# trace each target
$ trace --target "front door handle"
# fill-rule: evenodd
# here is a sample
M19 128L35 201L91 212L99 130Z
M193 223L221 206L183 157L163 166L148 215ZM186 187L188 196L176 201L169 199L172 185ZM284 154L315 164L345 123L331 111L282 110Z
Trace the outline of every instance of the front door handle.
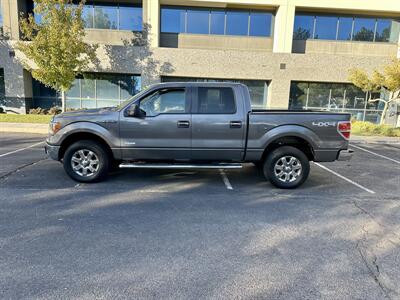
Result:
M177 123L177 127L180 128L189 128L190 126L190 122L188 121L178 121Z
M231 121L230 124L230 128L241 128L242 126L242 122L240 121Z

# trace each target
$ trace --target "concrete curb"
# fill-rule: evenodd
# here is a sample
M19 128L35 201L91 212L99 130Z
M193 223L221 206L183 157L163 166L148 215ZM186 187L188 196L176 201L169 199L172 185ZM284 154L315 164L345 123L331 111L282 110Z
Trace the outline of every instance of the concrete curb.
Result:
M400 144L400 137L394 137L374 136L362 136L352 135L350 139L350 142L353 142L367 144Z
M0 132L21 133L27 133L44 134L48 134L48 124L25 123L12 123L0 122Z

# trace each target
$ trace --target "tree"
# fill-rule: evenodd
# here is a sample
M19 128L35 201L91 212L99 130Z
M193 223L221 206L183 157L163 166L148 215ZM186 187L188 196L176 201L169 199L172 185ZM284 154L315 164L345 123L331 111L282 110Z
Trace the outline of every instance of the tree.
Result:
M22 35L26 41L21 41L17 43L17 49L21 51L27 58L20 59L24 67L31 72L33 77L45 85L54 89L61 93L62 99L62 110L65 111L65 92L70 89L76 76L82 73L92 61L93 63L96 58L95 52L97 45L87 45L83 40L85 34L82 16L83 2L78 5L72 5L72 0L35 0L34 14L40 15L40 22L36 22L33 15L31 14L21 20L20 24Z
M373 71L372 75L368 75L364 70L356 69L350 70L349 79L354 85L360 88L365 92L368 92L369 96L368 103L380 102L384 103L384 108L382 113L382 117L380 123L383 124L390 104L400 100L400 59L392 59L392 63L387 65L383 67L383 72L376 70ZM374 93L381 93L386 91L389 95L387 99L380 98L372 98Z

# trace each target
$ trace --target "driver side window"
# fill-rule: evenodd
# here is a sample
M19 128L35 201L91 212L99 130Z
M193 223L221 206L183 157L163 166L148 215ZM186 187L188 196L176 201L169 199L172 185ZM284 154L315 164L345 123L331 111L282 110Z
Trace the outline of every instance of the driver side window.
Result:
M185 92L185 89L163 89L155 92L149 95L140 101L140 109L146 112L146 116L150 117L155 116L159 114L182 114L187 112Z

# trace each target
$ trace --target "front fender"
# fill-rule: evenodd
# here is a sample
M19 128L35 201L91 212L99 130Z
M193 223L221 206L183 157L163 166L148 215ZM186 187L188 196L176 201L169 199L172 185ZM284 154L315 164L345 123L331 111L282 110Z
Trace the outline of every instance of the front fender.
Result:
M71 123L65 126L56 133L48 138L48 143L60 146L65 139L72 135L76 133L87 133L96 135L104 140L108 145L111 149L120 147L120 143L119 140L118 135L112 134L112 131L103 127L98 124L85 121L77 122Z

